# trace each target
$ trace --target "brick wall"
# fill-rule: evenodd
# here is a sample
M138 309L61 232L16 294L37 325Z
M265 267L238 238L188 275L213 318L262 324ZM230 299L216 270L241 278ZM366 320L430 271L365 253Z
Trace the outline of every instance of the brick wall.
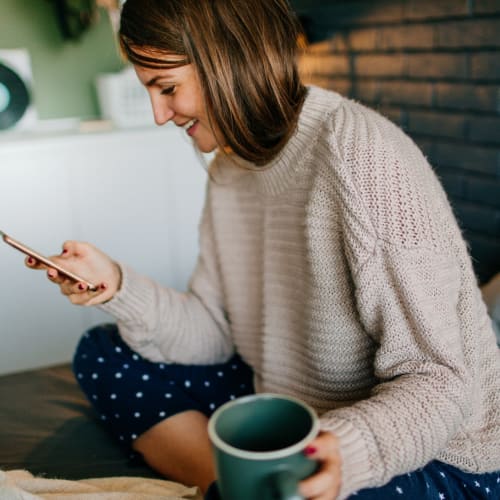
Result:
M408 0L346 1L292 0L311 42L301 61L300 67L306 81L330 88L375 108L402 127L422 149L440 178L449 197L470 248L479 282L484 282L500 269L500 0Z

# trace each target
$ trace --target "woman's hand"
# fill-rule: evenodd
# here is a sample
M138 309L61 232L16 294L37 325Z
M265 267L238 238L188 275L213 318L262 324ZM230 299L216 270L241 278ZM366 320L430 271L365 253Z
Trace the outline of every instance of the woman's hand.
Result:
M335 500L340 490L341 480L341 458L338 449L338 441L335 435L330 432L321 432L308 446L304 453L310 458L318 461L320 465L318 471L313 475L304 480L299 483L299 491L304 498L316 500Z
M48 278L53 282L59 285L62 293L74 304L83 305L92 305L99 304L111 299L121 286L121 274L119 266L108 256L90 244L73 241L68 241L63 244L63 249L60 255L50 257L50 260L96 285L97 291L90 291L86 284L69 279L61 274L55 269L40 263L31 257L26 258L25 262L27 266L33 269L46 269Z

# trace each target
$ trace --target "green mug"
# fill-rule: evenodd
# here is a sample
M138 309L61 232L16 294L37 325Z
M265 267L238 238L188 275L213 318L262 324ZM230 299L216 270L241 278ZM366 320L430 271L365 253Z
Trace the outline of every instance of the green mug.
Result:
M319 421L316 414L307 404L293 397L265 393L238 398L223 405L210 417L208 428L209 436L213 446L217 477L217 486L221 500L298 500L302 498L298 492L298 482L314 473L318 466L317 462L306 457L303 452L306 446L315 438L319 431Z

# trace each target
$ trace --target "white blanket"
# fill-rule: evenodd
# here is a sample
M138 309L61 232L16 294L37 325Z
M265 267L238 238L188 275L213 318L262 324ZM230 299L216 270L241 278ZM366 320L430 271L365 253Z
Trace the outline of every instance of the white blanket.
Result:
M88 479L73 481L36 477L26 470L0 471L0 500L161 500L203 500L202 494L197 487L187 487L181 484L164 480L135 477L116 477Z

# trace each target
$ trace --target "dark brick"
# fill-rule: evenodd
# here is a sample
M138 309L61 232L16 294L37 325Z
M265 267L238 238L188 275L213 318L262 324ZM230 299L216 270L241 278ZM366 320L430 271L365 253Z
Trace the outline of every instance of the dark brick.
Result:
M486 236L465 230L464 236L469 245L470 254L472 258L472 262L475 272L480 283L485 283L500 271L500 239Z
M465 136L465 117L462 115L443 113L430 111L412 111L408 111L408 129L409 133L414 133L442 137L458 138L463 139Z
M476 177L470 177L466 177L465 182L464 198L468 201L473 202L481 203L485 205L489 205L493 207L500 208L500 179L492 179Z
M493 52L488 52L471 54L471 72L470 77L473 79L488 80L486 81L500 80L500 53L497 51Z
M347 41L346 38L347 36L345 32L337 32L328 38L314 43L309 44L306 50L308 54L326 54L331 53L346 52L348 49Z
M306 77L317 75L345 75L350 73L349 58L347 55L314 54L313 54L307 54L300 58L299 66L301 73Z
M375 109L381 114L387 118L400 127L404 127L405 123L405 116L403 111L401 108L388 106L376 106Z
M404 71L404 56L401 54L395 54L393 55L356 55L354 61L355 73L359 76L378 76L380 77L395 76L399 77L403 75Z
M469 119L469 137L472 141L490 143L500 144L500 117L473 117Z
M374 3L373 0L358 1L330 2L312 0L314 1L295 0L292 4L296 7L296 11L300 13L309 13L310 16L322 22L328 21L331 26L343 26L347 25L354 26L365 25L375 23L399 22L403 20L403 2L399 0L378 0Z
M491 236L500 237L500 210L492 208L460 201L455 203L454 206L455 213L462 226L475 232Z
M442 23L436 26L437 32L437 46L441 48L481 47L500 47L500 19L475 19L473 20L465 20Z
M380 102L379 95L379 83L374 80L365 80L363 81L357 81L353 82L352 89L352 97L366 103L374 104Z
M500 13L500 0L475 0L474 3L473 12L476 14L485 14Z
M407 72L408 76L416 78L437 78L462 79L466 77L467 73L466 54L430 53L428 54L407 54Z
M379 98L381 103L388 104L397 104L417 106L424 106L429 107L432 105L433 93L433 88L431 83L427 82L416 82L401 80L391 80L389 81L380 81L379 86Z
M380 30L373 28L366 28L362 29L354 29L348 32L347 37L347 41L346 45L349 47L349 50L356 51L372 51L377 45L378 31Z
M457 173L452 171L452 169L444 169L436 165L435 169L442 184L448 196L453 200L456 198L462 199L464 195L465 185L465 179L463 175Z
M426 19L445 18L451 16L466 16L469 12L467 0L413 0L409 1L403 1L405 8L404 17L412 20L419 19Z
M459 168L465 170L476 173L489 175L493 177L497 175L498 150L494 148L486 148L477 146L452 143L436 143L434 149L434 155L433 162L439 165ZM500 197L497 192L497 196L500 203Z
M433 155L433 148L434 144L432 140L427 139L420 137L416 136L418 137L412 137L412 138L429 162L430 164L430 159ZM434 170L436 170L435 167Z
M500 92L498 86L494 85L476 85L456 83L435 83L435 103L437 107L466 110L489 111L500 110Z
M393 27L383 27L379 28L379 37L377 47L379 50L408 49L428 49L433 47L434 43L434 34L435 26L426 24L418 24L416 25L408 25Z

